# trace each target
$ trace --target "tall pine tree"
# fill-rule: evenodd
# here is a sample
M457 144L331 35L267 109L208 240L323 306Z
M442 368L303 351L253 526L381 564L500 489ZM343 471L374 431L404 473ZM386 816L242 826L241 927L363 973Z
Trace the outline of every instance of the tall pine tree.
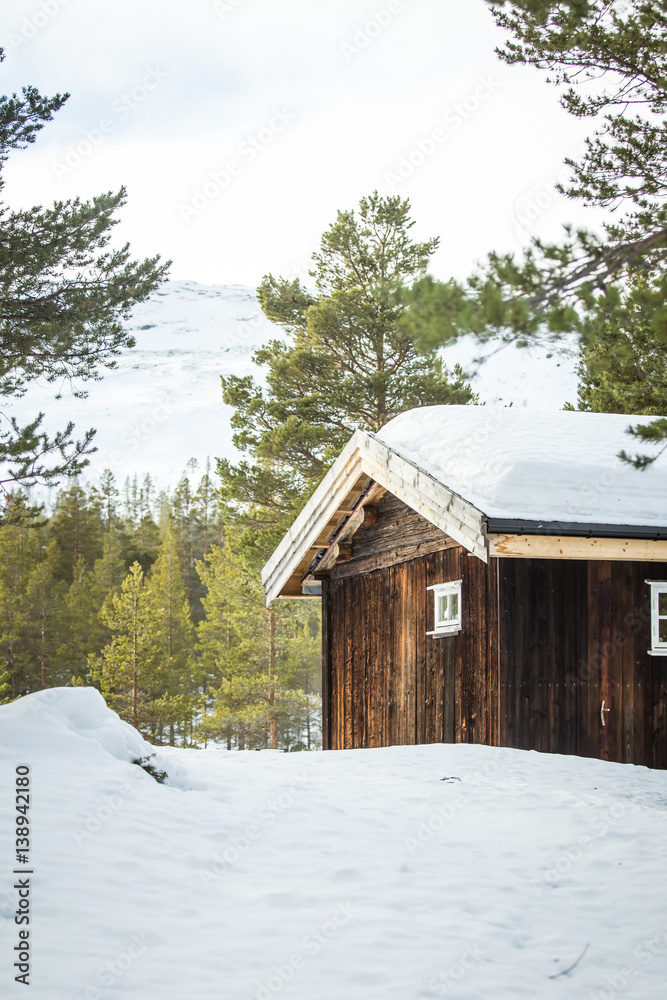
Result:
M0 205L0 397L21 396L28 385L38 379L59 385L97 379L101 369L113 367L119 351L135 343L122 324L135 304L147 298L166 276L166 268L157 257L140 261L131 260L128 244L112 250L109 245L118 212L125 202L125 189L109 192L83 202L78 198L46 208L38 206L15 210ZM77 473L86 463L94 431L89 431L76 443L71 422L51 439L41 427L41 414L24 427L0 413L0 489L11 489L13 484L46 481L60 475ZM30 85L20 95L0 96L0 173L10 153L27 147L66 102L68 94L46 98ZM5 57L0 48L0 63Z
M413 241L409 202L397 196L382 197L376 193L361 199L358 212L342 211L322 237L320 251L313 255L314 292L293 281L265 276L257 292L264 313L284 330L285 336L256 351L253 361L266 370L266 386L250 377L222 377L224 401L233 406L234 444L251 459L235 466L227 460L217 463L222 482L222 496L232 510L250 511L257 528L271 527L289 520L321 478L356 428L375 431L397 414L412 407L438 403L468 403L476 400L459 367L452 378L434 350L419 355L401 328L403 287L422 275L439 240Z
M155 717L152 703L169 680L164 659L163 632L160 608L154 594L147 586L141 566L135 561L123 582L120 594L109 596L102 609L101 618L113 637L91 669L91 680L99 685L108 704L136 728L148 736L154 727Z
M156 722L167 727L169 732L169 743L174 745L177 730L183 742L190 729L189 724L194 714L197 697L198 679L195 658L195 631L182 577L176 534L169 521L164 531L157 559L152 569L148 585L159 611L161 628L165 678L163 688L153 706L153 711Z

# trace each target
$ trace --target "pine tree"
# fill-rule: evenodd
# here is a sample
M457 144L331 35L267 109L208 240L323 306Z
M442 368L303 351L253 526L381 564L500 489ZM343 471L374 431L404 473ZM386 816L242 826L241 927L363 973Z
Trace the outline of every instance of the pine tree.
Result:
M376 193L360 201L359 212L342 212L322 237L320 251L313 256L316 293L311 293L297 282L265 276L257 292L264 314L286 331L287 339L275 340L255 353L254 362L266 369L266 389L250 377L223 377L223 400L233 406L234 444L252 458L235 467L228 461L218 462L223 498L231 508L254 508L258 527L272 526L289 519L325 473L356 428L375 431L405 408L436 403L467 403L476 400L459 367L451 378L434 351L418 354L400 326L404 310L401 292L405 285L422 274L439 241L414 242L411 237L410 203L395 196L383 198Z
M7 669L7 661L0 661L0 705L6 704L12 701L13 699L10 681L10 675Z
M225 741L230 748L277 747L286 748L302 740L317 709L312 697L299 688L290 686L304 663L295 664L290 640L295 636L294 617L303 617L303 608L284 605L279 611L266 609L262 589L256 573L228 538L225 547L214 547L198 570L208 590L204 601L207 617L198 627L202 666L210 682L209 697L198 729L200 737ZM319 645L313 636L313 673L319 661ZM303 654L303 649L297 649L297 658Z
M32 663L32 674L36 677L38 688L57 686L66 682L69 672L63 669L63 665L58 653L62 640L63 626L63 607L66 585L55 577L55 542L46 548L43 559L27 576L24 600L24 631L22 642L24 653Z
M54 204L52 208L35 207L13 211L3 206L0 212L0 397L21 395L29 384L38 378L57 385L96 379L101 369L113 367L120 350L135 343L121 323L136 303L144 300L164 279L168 265L160 265L157 257L140 261L131 261L128 244L111 250L109 244L117 213L126 200L123 187L116 193L105 193L86 202L79 199ZM89 430L78 443L73 438L73 423L51 438L41 429L41 414L23 428L14 419L0 418L0 461L4 484L45 482L59 475L77 473L86 463L94 432ZM11 152L27 147L64 104L69 95L43 98L34 87L25 87L20 95L0 96L0 172ZM0 63L5 55L0 48Z
M135 561L123 582L120 595L110 595L102 609L101 620L114 637L91 667L91 681L100 685L102 693L110 706L135 727L148 735L154 716L151 703L168 681L164 660L161 612L154 595L146 584L141 566Z
M30 617L28 611L27 595L30 576L39 566L43 558L39 522L30 516L24 506L15 523L0 525L0 565L2 569L2 585L0 589L0 656L7 661L14 695L23 695L40 688L39 670L26 645L26 636L29 630ZM21 507L21 498L15 495L14 500L17 507Z
M169 522L165 529L159 551L148 582L149 589L154 597L160 614L163 652L165 667L165 680L164 689L153 708L156 720L160 726L165 725L169 730L169 743L174 745L177 727L183 740L190 725L195 708L197 692L197 670L194 657L195 634L182 577L176 535L172 526Z
M119 524L120 495L113 472L109 469L104 469L98 486L94 486L90 491L91 501L99 510L105 532L109 532L112 527Z
M553 244L534 239L521 255L490 253L486 263L463 283L423 277L414 284L403 326L422 348L433 348L471 332L481 339L495 337L523 344L547 331L557 335L569 330L585 335L588 328L619 309L615 323L619 329L629 304L643 313L651 335L662 350L667 344L667 154L664 138L667 103L667 14L663 0L489 0L496 22L511 35L499 55L510 64L531 65L549 74L548 80L563 88L561 102L567 111L579 118L590 118L596 127L580 160L567 159L572 179L559 188L570 198L611 210L602 235L566 227L562 241ZM655 443L667 440L667 421L658 420L637 435ZM643 272L654 273L654 284L633 283L633 277Z
M76 483L58 494L55 509L49 523L49 535L57 544L57 551L53 557L55 575L59 579L72 583L78 560L82 559L86 568L92 568L94 563L102 554L104 528L99 509L91 500L81 486Z
M585 340L580 349L578 401L578 409L601 412L654 415L667 415L667 353L663 345L656 337L650 325L650 317L637 301L625 296L613 312L595 317L585 328ZM633 286L646 286L649 280L643 276L635 276Z

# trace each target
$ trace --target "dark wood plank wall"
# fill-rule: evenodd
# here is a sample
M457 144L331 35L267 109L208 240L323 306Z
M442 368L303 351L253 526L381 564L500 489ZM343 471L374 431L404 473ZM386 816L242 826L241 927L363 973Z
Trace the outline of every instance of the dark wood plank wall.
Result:
M494 559L486 566L388 493L378 504L378 524L360 529L353 541L353 557L323 580L324 620L323 738L325 747L336 749L439 742L469 742L596 757L667 768L667 658L647 656L650 640L649 579L667 579L667 564L595 561ZM462 578L463 632L440 638L425 635L433 626L433 597L427 586ZM603 698L608 712L602 727L600 711Z
M501 559L499 567L500 713L500 743L507 746L580 755L667 768L667 657L650 657L650 598L645 579L667 579L666 564L633 562ZM603 699L606 707L604 727L600 718Z
M330 692L330 704L324 704L329 749L336 749L439 742L497 742L498 733L496 621L487 626L487 616L496 612L495 574L458 546L367 573L330 578L324 582L325 632L329 641L324 654L325 690ZM426 590L430 585L462 578L464 625L462 633L438 638L425 635L433 626L433 593Z

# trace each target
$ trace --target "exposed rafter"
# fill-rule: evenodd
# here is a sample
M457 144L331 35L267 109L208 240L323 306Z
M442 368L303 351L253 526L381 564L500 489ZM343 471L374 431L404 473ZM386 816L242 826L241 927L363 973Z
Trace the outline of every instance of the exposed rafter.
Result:
M483 561L488 560L483 513L369 433L357 431L295 521L264 568L262 578L268 604L278 597L302 597L302 581L317 563L320 573L324 557L333 565L340 554L332 548L349 540L367 516L363 510L387 490Z

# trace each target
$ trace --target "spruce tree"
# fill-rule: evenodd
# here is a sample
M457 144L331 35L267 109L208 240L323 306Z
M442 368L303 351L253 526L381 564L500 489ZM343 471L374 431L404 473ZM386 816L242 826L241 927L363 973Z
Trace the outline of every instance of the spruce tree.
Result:
M123 582L120 594L109 596L102 609L100 617L113 636L91 668L91 680L100 686L102 693L109 705L136 728L148 735L154 722L153 701L168 680L164 660L161 612L153 592L147 586L141 566L135 561Z
M120 495L113 472L107 468L103 472L98 485L91 488L90 493L91 502L98 508L105 532L109 532L112 528L120 523L119 513L120 509Z
M7 704L13 700L11 685L10 680L11 680L6 661L0 661L0 705Z
M155 599L160 617L165 678L163 688L153 706L154 718L169 729L169 743L174 745L177 728L183 740L195 710L197 691L197 670L194 657L195 647L195 633L182 576L176 534L171 524L167 523L157 557L148 582L149 589Z
M319 481L356 428L376 431L401 411L420 405L473 402L475 398L459 367L451 377L434 350L419 355L400 326L404 308L401 289L424 273L429 259L439 244L437 238L418 243L411 238L410 203L397 196L382 197L376 193L361 199L358 212L342 211L322 237L320 251L313 256L314 291L268 274L257 291L266 316L281 327L286 335L255 352L254 362L266 370L266 386L250 377L229 376L222 379L224 401L233 406L234 444L251 459L235 466L227 460L218 462L223 498L232 510L252 511L256 525L262 528L281 524L291 517Z
M0 204L0 397L21 396L29 384L38 379L58 386L70 382L81 395L80 383L98 378L102 370L115 366L117 354L135 342L122 326L134 304L143 301L164 280L167 266L156 257L140 261L132 260L128 244L112 250L109 245L117 214L125 202L125 189L121 187L116 193L108 192L84 202L77 198L45 208L38 206L14 211ZM74 474L86 465L94 431L87 431L78 443L73 437L74 426L71 422L51 439L42 428L40 414L23 428L12 418L0 416L0 466L4 490L17 483L45 482L65 473ZM26 147L67 101L67 93L45 98L31 85L18 94L0 97L0 192L3 184L1 172L10 153ZM5 57L0 48L0 63Z
M55 544L51 543L47 548L42 560L27 576L24 603L25 624L22 644L25 654L31 662L35 686L41 689L66 683L70 671L63 670L63 663L58 654L62 641L64 625L63 605L66 585L57 579L55 573Z
M53 557L55 575L59 579L72 583L78 560L82 559L86 568L91 569L95 561L102 555L104 527L98 507L79 484L77 483L58 493L55 509L49 522L48 535L58 545Z

